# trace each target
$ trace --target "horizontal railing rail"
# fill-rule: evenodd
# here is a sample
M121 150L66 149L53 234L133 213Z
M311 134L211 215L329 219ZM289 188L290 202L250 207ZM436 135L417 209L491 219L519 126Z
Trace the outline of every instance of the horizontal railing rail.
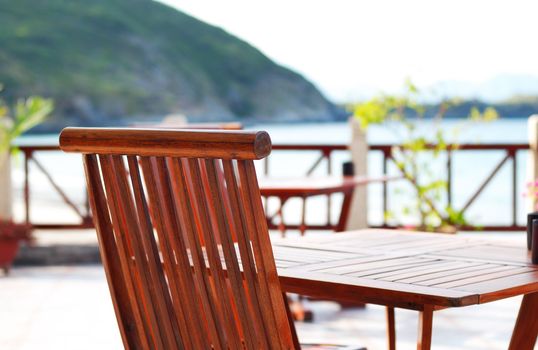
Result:
M59 147L55 145L22 145L18 147L24 155L24 181L23 185L24 207L24 218L27 224L33 227L42 229L85 228L93 227L87 201L82 205L76 204L53 176L53 169L48 169L35 157L35 153L59 151ZM453 167L453 157L456 152L475 151L489 151L504 152L504 156L493 168L486 177L470 194L462 209L465 212L477 199L484 190L507 164L510 164L511 172L511 196L510 200L511 212L511 223L503 225L495 225L467 226L462 229L469 230L518 231L526 228L517 222L518 175L517 154L529 150L529 144L519 143L517 144L470 144L448 145L446 151L447 156L445 166L447 176L446 199L448 205L452 204L454 192L453 187L454 178ZM33 221L31 215L32 185L30 181L30 163L34 164L37 170L43 173L52 187L61 197L65 205L69 207L76 213L80 220L78 223L49 223L45 224ZM348 151L348 146L344 144L273 144L273 155L283 152L290 151L319 152L319 155L304 174L297 174L297 176L310 176L326 162L324 174L333 175L333 153ZM369 146L369 151L381 153L382 157L381 168L381 174L387 174L389 164L393 161L392 154L395 145L389 144L374 144ZM390 195L387 182L382 182L382 207L383 213L387 212L389 207ZM263 172L266 176L271 174L271 165L275 157L271 156L263 160ZM383 223L374 227L394 227L388 224L383 214ZM327 203L327 212L330 217L330 199ZM431 149L435 145L429 145L426 147Z

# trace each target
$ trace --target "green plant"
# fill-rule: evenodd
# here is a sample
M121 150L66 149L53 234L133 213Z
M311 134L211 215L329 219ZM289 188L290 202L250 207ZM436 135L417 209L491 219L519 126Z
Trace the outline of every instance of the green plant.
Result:
M34 96L26 99L22 99L16 102L14 106L10 108L0 99L0 153L8 151L11 147L13 140L21 135L28 130L43 122L53 109L53 104L52 100Z
M383 124L394 129L398 144L393 147L391 154L392 161L405 179L411 184L414 192L414 198L409 205L403 205L402 214L408 216L418 215L419 221L418 228L422 230L435 231L433 230L448 231L467 224L462 211L443 203L443 195L447 187L446 174L434 171L433 163L445 151L458 148L457 140L459 132L464 125L448 128L441 123L447 111L452 107L460 103L457 99L443 100L437 107L432 116L431 125L426 132L421 128L421 124L425 122L425 116L427 109L432 107L421 102L420 90L408 80L405 85L405 92L400 95L392 95L382 94L370 100L353 106L354 115L359 119L361 126L365 129L371 124ZM462 124L473 122L483 122L495 120L499 117L495 109L488 107L481 111L474 106ZM393 217L395 213L385 213L389 217ZM432 156L425 156L426 152Z

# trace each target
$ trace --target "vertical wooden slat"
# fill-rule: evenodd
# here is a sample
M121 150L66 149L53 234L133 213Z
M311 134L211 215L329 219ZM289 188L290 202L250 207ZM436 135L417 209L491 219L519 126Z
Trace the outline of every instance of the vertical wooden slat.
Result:
M155 157L141 157L140 161L148 195L148 199L151 204L152 209L150 212L159 240L159 244L166 276L172 300L172 304L179 326L182 339L186 342L185 347L190 348L194 346L192 343L194 334L190 333L189 318L187 310L189 302L182 302L183 294L179 291L185 291L186 282L182 278L177 276L178 273L182 273L186 269L184 262L185 252L179 252L175 255L171 242L171 234L170 221L165 211L165 201L162 197L161 182L159 178L158 171Z
M124 236L124 230L122 229L119 211L120 210L117 206L119 198L115 197L113 187L111 180L114 175L111 166L111 156L99 156L99 161L101 166L105 192L108 200L110 214L112 227L115 234L117 252L119 259L119 265L122 271L122 277L125 281L127 292L127 297L131 305L133 315L142 346L148 348L150 345L150 339L149 331L146 324L143 319L143 306L138 296L136 282L133 278L133 269L131 256L128 245Z
M210 203L212 201L211 196L209 189L209 182L206 169L205 162L201 161L198 164L200 171L200 177L202 181L201 192L204 196L200 198L197 198L197 202L201 203L206 202ZM209 224L211 228L211 232L217 232L218 230L216 215L215 210L211 205L207 205L207 212L209 216ZM219 246L221 244L219 235L215 235L216 242Z
M269 239L267 225L262 206L253 162L241 160L238 163L239 176L241 184L242 202L245 206L245 216L250 225L249 230L253 235L251 238L253 244L257 270L262 292L268 302L264 313L269 317L266 321L275 328L277 333L274 346L278 346L278 348L288 348L293 346L293 342L291 338L291 332L281 294L281 291L271 246Z
M173 308L170 294L164 271L162 265L158 247L155 238L149 212L149 209L144 190L137 158L129 155L128 160L129 171L140 228L142 244L147 255L147 265L150 273L152 288L154 291L156 300L155 304L160 316L159 316L162 327L168 338L173 338L168 334L173 333L174 337L178 343L180 335L176 319L173 315ZM167 339L167 344L172 340Z
M228 218L232 218L233 216L230 205L231 201L230 195L227 190L226 181L223 168L223 163L230 160L218 160L220 165L217 169L218 180L218 184L222 185L221 192L225 206L225 216ZM232 240L233 242L237 242L237 238L235 229L230 225L231 230Z
M211 225L207 201L202 200L195 203L195 210L200 222L205 241L205 245L210 271L216 292L221 300L228 300L228 292L226 286L226 277L223 270L216 240L210 229ZM226 331L226 335L228 346L239 349L241 347L239 343L239 332L233 316L233 311L229 302L225 303L220 302L218 305L223 315L223 324ZM193 186L191 190L190 197L199 199L204 198L203 189L203 181L200 169L199 160L190 158L188 161L190 174Z
M251 241L248 232L249 228L246 224L245 213L241 211L240 206L241 198L239 192L238 180L234 168L233 161L223 160L224 177L226 181L227 189L229 196L231 212L233 216L234 230L236 234L241 257L241 261L242 265L250 301L253 312L254 324L260 345L263 349L269 349L270 340L268 339L271 329L265 329L264 319L262 315L262 309L264 302L258 294L261 294L257 274L255 261L252 250Z
M154 294L150 287L151 286L146 254L140 242L140 238L139 223L135 214L132 194L127 183L127 176L122 156L111 156L110 172L108 181L113 194L119 220L119 225L125 238L125 241L129 243L130 249L129 257L134 254L134 262L130 264L132 267L133 280L138 280L137 287L140 291L138 294L139 303L143 305L141 308L144 315L147 320L146 326L157 349L164 349L164 344L161 335L161 328L157 322L157 316L155 312L155 308L153 304L155 300ZM172 341L169 346L176 343Z
M219 178L217 171L217 167L218 161L205 159L205 164L208 178L209 192L211 199L212 207L215 211L216 226L218 227L218 232L226 264L227 275L231 285L232 290L231 294L236 306L238 313L239 322L244 335L244 339L248 348L254 348L255 339L254 341L255 330L253 327L253 322L248 311L248 302L243 283L240 269L238 263L238 259L230 228L236 225L229 226L230 222L233 221L233 217L226 216L228 204L225 204L225 200L222 194L224 191L224 184Z
M202 321L200 317L198 292L196 284L193 276L188 254L188 243L185 235L180 226L178 220L177 211L172 193L170 174L165 158L159 157L154 160L157 182L157 191L158 199L161 203L162 213L164 220L167 238L170 242L179 268L173 276L177 279L177 285L180 289L176 292L179 297L177 300L181 303L187 319L187 328L194 347L196 349L208 346L205 338L201 330L204 329Z
M192 219L195 226L197 230L198 236L197 238L200 245L205 247L205 239L202 233L202 226L199 215L195 215L194 207L195 208L199 207L198 206L197 202L202 199L191 196L193 186L194 186L191 175L190 169L189 160L185 158L177 159L181 166L182 172L182 180L184 180L184 190L186 199L190 201L191 205L188 217Z
M261 248L260 253L266 267L266 275L259 278L266 280L269 286L270 298L277 323L277 328L284 348L289 348L293 343L290 328L281 294L281 288L277 273L275 261L272 250L271 242L269 237L267 223L264 213L258 184L254 164L252 160L241 160L238 164L244 164L246 168L246 181L243 185L248 188L252 210L247 213L253 215L256 225L256 237L258 240Z
M208 329L211 342L214 349L221 349L225 348L226 340L223 327L219 327L222 317L216 303L218 299L212 286L206 268L206 264L202 247L204 245L202 240L201 225L195 218L193 199L189 197L187 189L190 185L187 176L190 172L184 169L184 163L179 159L169 160L169 166L171 173L172 187L176 195L176 207L182 220L180 222L183 232L189 241L190 250L194 269L194 273L198 283L200 297Z
M240 204L241 210L244 214L243 218L247 228L245 232L249 235L249 240L252 244L256 266L256 280L258 288L258 294L262 302L259 306L261 314L264 320L264 325L269 343L270 349L280 349L281 346L277 332L277 323L272 310L272 306L270 303L270 296L268 284L265 278L259 278L258 275L266 276L266 269L262 256L260 244L256 236L257 229L254 217L247 214L253 210L249 194L249 187L247 183L246 168L244 162L238 161L239 187L241 198Z
M178 347L177 343L181 343L177 326L169 312L170 298L154 237L153 231L150 225L148 208L144 196L136 159L132 157L128 159L132 190L129 184L127 172L122 158L118 156L113 156L113 171L117 185L118 193L123 199L123 220L127 225L126 233L129 237L135 257L135 265L139 275L143 279L141 288L144 295L153 333L157 347L165 349Z
M83 160L86 175L87 189L91 194L89 201L93 216L100 248L100 252L112 299L123 343L126 349L137 349L141 341L141 337L138 333L134 316L129 300L128 293L123 274L117 253L117 248L113 233L109 215L107 202L102 185L102 181L96 156L94 155L84 155Z

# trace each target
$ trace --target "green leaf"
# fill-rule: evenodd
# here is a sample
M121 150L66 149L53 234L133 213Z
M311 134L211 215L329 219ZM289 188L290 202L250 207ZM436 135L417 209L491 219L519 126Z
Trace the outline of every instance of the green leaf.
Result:
M388 115L388 110L384 103L378 99L373 99L369 101L361 104L356 105L354 111L354 115L360 122L362 128L365 129L371 124L379 124L385 121L385 117Z
M52 100L39 97L31 97L25 100L19 100L13 108L14 117L8 118L9 110L0 102L0 153L9 149L13 140L31 128L43 122L48 115L53 111L53 104Z
M47 116L53 111L53 105L52 101L38 97L31 97L23 101L18 101L15 107L15 124L13 130L14 137L18 137L23 133L44 121Z

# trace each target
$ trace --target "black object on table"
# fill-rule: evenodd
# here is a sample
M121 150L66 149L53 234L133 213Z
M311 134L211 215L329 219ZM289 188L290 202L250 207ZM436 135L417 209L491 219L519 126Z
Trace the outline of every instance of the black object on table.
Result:
M532 244L532 234L533 236L532 230L533 224L533 220L538 219L538 212L532 212L527 215L527 246L528 250L531 250Z
M534 219L532 222L532 240L531 259L533 264L538 264L538 219Z
M346 162L345 162L342 164L343 176L354 176L355 174L354 167L354 163L350 161ZM538 212L537 214L537 219L538 217Z

